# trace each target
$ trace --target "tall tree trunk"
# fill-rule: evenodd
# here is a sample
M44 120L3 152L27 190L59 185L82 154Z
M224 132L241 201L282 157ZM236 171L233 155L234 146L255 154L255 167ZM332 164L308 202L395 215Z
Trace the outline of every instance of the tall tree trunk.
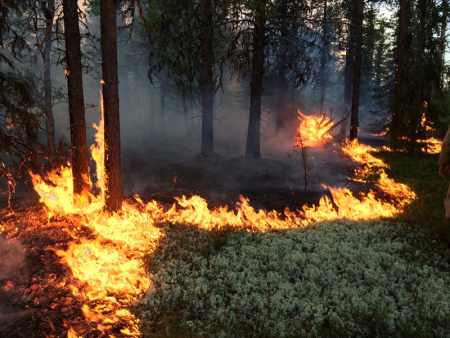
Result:
M287 72L287 63L288 61L286 55L288 48L288 25L286 20L282 20L280 26L280 43L278 53L278 79L277 97L276 126L275 125L277 135L283 131L289 122L289 110L287 107L287 96L288 88L286 72ZM278 11L281 17L287 17L287 4L288 0L281 0Z
M163 142L165 138L165 129L166 109L166 104L165 106L166 100L166 86L165 79L162 78L160 84L160 105L159 126L159 134L160 142Z
M443 13L442 18L442 22L440 35L440 39L438 49L438 55L440 63L440 77L438 87L441 88L443 87L443 78L444 80L443 68L445 63L445 59L444 54L446 42L446 34L448 15L449 5L447 0L443 0L442 3L442 9Z
M348 115L351 106L354 71L355 40L355 29L353 19L355 15L356 7L353 2L350 5L351 7L349 11L350 22L348 30L347 44L346 59L344 75L345 78L344 83L344 101L342 109L342 118ZM348 125L348 123L346 119L341 125L340 136L343 140L346 136Z
M399 104L399 97L402 83L403 59L404 46L403 45L404 34L406 19L406 10L407 0L400 0L399 21L397 40L397 49L396 64L395 79L394 96L394 100L392 114L392 119L390 131L390 135L391 141L390 148L393 150L397 150L398 145L398 141L399 117L399 111L401 108Z
M319 111L321 114L324 110L324 106L326 86L326 71L328 55L329 52L328 49L329 40L327 16L327 0L324 1L323 24L322 23L323 37L323 49L321 57L320 70L319 74L320 84L320 102Z
M55 148L55 132L54 119L52 111L52 98L51 75L51 51L53 38L52 37L52 31L55 11L55 7L54 0L49 0L46 8L43 8L44 12L45 20L45 40L44 63L44 113L46 117L47 133L47 138L49 150L53 151Z
M102 68L104 111L105 163L106 189L105 194L105 206L107 211L112 212L117 212L121 210L122 204L121 163L120 121L119 108L118 77L117 44L116 21L116 1L106 0L100 0L101 37L102 57Z
M80 197L83 197L83 201L87 202L87 192L90 188L89 170L88 163L88 154L86 138L86 129L84 99L83 91L81 53L80 42L80 33L78 19L78 11L77 0L63 0L64 24L64 30L66 46L66 53L67 67L66 71L68 83L68 92L71 142L72 164L74 197L74 201L78 202Z
M251 90L250 110L247 139L246 151L245 156L252 158L261 158L260 149L261 107L262 90L262 86L264 71L264 58L265 36L265 27L266 23L265 10L266 0L258 0L256 3L255 20L253 42L252 69Z
M213 60L214 56L213 51L213 26L212 7L211 0L200 0L201 38L201 55L202 59L201 70L201 81L202 103L202 129L201 154L204 158L214 154L213 131L213 113L214 93L213 70Z
M361 78L362 54L363 21L364 15L364 0L358 0L356 5L357 7L355 21L355 27L356 31L355 38L355 57L354 78L353 85L352 108L351 117L350 136L350 140L352 141L357 138L359 123L358 119L359 111L360 90Z
M181 101L183 109L183 114L186 131L187 140L188 142L191 140L191 136L189 123L188 110L187 100L187 96L185 90L182 89L181 92Z
M422 67L423 56L425 43L425 27L427 15L427 0L418 0L419 26L417 52L417 69L415 72L415 83L413 103L412 109L410 109L411 119L410 117L411 124L409 153L414 154L417 146L418 130L421 118L422 106Z

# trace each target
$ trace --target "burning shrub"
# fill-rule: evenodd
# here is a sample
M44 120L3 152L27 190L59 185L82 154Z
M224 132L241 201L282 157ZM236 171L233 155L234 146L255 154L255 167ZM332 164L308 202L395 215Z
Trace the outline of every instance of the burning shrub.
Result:
M392 225L380 222L355 222L339 220L297 230L265 233L229 233L225 244L215 250L209 233L198 230L186 230L183 235L169 233L157 256L153 257L151 268L152 289L141 303L144 337L158 332L174 336L239 337L258 337L389 336L426 337L443 336L450 333L450 292L448 266L441 257L411 243L419 240L422 234L400 225ZM202 253L207 242L210 246L207 257ZM204 243L203 248L198 248L196 243Z

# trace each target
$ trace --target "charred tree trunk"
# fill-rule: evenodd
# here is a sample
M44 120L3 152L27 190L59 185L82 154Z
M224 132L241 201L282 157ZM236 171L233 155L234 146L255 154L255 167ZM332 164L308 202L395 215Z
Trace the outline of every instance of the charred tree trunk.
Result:
M117 212L121 210L122 204L121 165L120 121L119 108L117 47L116 18L116 1L106 0L100 0L101 31L102 65L104 120L105 156L105 174L106 178L105 201L106 210L110 212Z
M356 6L352 2L350 12L351 21L349 25L347 42L346 61L345 69L344 92L344 101L342 109L342 118L346 117L351 107L352 94L352 90L354 74L355 37L355 30L354 23L352 22L355 15ZM343 120L345 121L341 124L340 135L342 139L346 137L347 127L348 129L348 124L347 120Z
M89 170L88 163L88 153L86 139L86 129L84 99L83 91L81 53L80 42L80 33L78 19L78 11L77 0L63 0L64 24L64 30L66 46L66 53L67 67L66 71L68 83L68 94L70 123L71 145L74 198L76 203L78 200L77 196L84 198L84 202L86 202L87 192L90 188Z
M327 16L327 0L325 0L324 4L323 25L322 23L323 37L323 49L321 57L320 70L319 74L320 84L320 103L319 110L321 114L324 110L324 106L326 86L326 71L328 55L329 52L328 49L329 40Z
M351 118L350 135L350 140L352 141L357 138L359 123L358 119L359 111L360 88L361 80L362 52L363 23L364 11L364 0L358 0L356 6L357 6L355 20L355 55L354 78L353 85L352 108Z
M47 133L47 137L49 150L53 151L55 148L55 132L54 119L52 111L52 98L51 75L51 51L53 39L52 36L52 31L55 11L55 7L54 0L49 0L47 6L43 8L45 19L45 40L44 63L44 113L46 117Z
M202 59L201 70L201 81L202 103L202 128L201 155L204 157L208 157L214 154L213 131L213 114L214 92L213 67L214 58L213 47L213 26L212 7L211 0L201 0L200 5L201 30L201 55Z
M399 101L400 90L402 83L402 71L403 55L404 49L403 42L406 19L406 0L400 0L399 22L397 40L396 70L395 73L394 101L393 105L391 126L390 131L390 135L391 141L390 148L393 150L397 150L398 145L398 141L399 117L399 110L401 109L399 105Z
M250 109L248 129L246 151L245 156L252 158L260 158L260 137L261 115L262 81L263 83L264 67L265 30L266 19L265 10L266 0L260 0L256 2L255 21L253 39L252 71L251 86L251 92Z

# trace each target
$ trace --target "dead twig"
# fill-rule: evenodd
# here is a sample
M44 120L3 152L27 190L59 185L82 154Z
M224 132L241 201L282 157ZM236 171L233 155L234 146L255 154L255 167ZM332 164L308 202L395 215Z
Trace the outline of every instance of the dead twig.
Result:
M350 116L351 110L349 110L349 111L345 117L338 122L336 123L328 129L325 133L325 134L329 133L335 128L341 124Z

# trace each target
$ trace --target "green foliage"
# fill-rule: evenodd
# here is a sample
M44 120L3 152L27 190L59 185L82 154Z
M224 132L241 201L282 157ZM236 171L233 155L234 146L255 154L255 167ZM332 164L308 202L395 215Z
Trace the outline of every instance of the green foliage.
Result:
M409 140L408 149L413 153L418 147L416 140L426 138L425 129L419 125L423 114L428 120L435 122L442 130L447 128L440 123L440 117L448 115L449 108L442 104L447 101L448 91L443 85L444 76L447 72L440 50L440 37L443 21L448 20L447 16L439 10L440 4L433 0L417 0L415 1L407 1L405 12L405 26L402 40L397 42L397 48L402 48L402 57L398 66L401 74L397 94L392 98L391 110L395 112L399 120L398 126L389 126L394 129L398 138L405 138Z
M405 208L405 212L398 218L411 225L415 224L430 231L430 236L439 240L441 249L449 248L450 240L450 221L445 219L444 197L446 197L449 184L449 180L441 177L438 173L439 167L439 154L419 154L412 156L405 153L387 152L380 152L372 154L380 158L392 168L386 170L388 176L398 182L406 184L417 194L418 198L410 205Z
M148 77L152 83L155 78L163 79L170 90L180 95L184 101L193 101L200 96L201 76L201 31L200 4L187 0L178 1L172 0L156 0L151 2L143 1L142 6L147 5L146 22L155 44L150 48ZM214 27L213 49L214 56L213 67L214 86L218 89L222 82L225 42L223 20L226 13L225 1L213 1L212 6L212 11ZM143 27L141 34L145 35Z

